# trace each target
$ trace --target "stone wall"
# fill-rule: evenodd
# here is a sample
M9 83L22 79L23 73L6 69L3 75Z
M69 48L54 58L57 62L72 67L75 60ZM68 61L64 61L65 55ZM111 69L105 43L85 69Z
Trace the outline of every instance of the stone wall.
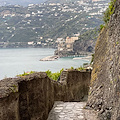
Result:
M90 72L69 71L68 72L67 70L67 74L66 78L63 83L51 80L44 72L36 73L30 75L17 78L11 78L0 81L0 120L46 120L51 109L54 103L54 101L82 101L85 96L87 96L91 74Z
M109 24L106 28L102 30L97 41L95 51L95 55L93 69L91 79L91 84L90 89L87 106L91 107L98 111L100 120L120 120L120 0L117 0L115 6L115 10L112 16L111 17Z
M91 76L90 72L85 72L73 71L69 71L67 77L67 87L68 91L67 89L68 92L67 97L68 101L78 101L87 100L87 98L86 98L88 94L89 86L89 84Z

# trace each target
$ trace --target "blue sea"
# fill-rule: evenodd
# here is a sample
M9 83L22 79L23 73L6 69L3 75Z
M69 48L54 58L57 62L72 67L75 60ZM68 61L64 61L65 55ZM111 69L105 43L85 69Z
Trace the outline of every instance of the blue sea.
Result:
M52 72L56 72L63 68L65 69L70 68L72 67L77 68L83 65L83 63L88 63L89 61L81 59L75 59L74 61L73 57L63 58L61 58L55 61L40 61L40 59L45 57L54 55L54 53L55 49L43 48L21 48L17 49L0 49L0 80L6 78L10 77L14 77L19 74L22 74L23 72L36 71L38 72L43 71L51 70Z

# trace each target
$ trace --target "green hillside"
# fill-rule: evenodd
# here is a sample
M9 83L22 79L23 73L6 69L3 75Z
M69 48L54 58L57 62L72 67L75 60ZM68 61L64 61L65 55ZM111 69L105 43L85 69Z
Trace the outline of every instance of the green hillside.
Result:
M61 37L64 38L68 36L72 36L77 33L82 34L88 30L92 30L99 26L102 22L101 17L102 19L102 14L108 5L106 0L101 2L97 2L93 3L89 2L82 3L78 2L75 2L67 4L47 4L29 5L28 7L24 7L16 5L12 6L8 6L0 7L0 42L18 42L39 41L43 42L47 39L50 38L54 40ZM40 37L44 37L41 40Z

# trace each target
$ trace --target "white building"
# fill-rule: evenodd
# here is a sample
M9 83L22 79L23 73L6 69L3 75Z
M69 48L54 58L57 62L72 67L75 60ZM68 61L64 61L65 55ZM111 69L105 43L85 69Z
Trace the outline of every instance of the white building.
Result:
M32 41L27 43L29 44L27 45L33 45L35 43Z

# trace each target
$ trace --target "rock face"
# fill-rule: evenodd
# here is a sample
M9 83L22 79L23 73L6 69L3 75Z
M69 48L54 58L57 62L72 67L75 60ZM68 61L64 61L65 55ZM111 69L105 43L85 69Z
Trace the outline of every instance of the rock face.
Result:
M64 83L66 84L63 84L59 82L51 80L44 72L36 73L30 74L32 75L24 76L19 78L7 79L0 81L0 120L46 120L48 116L49 111L53 108L54 101L83 101L83 100L88 94L89 85L91 77L91 73L89 72L69 71L67 71L66 79L64 79Z
M120 0L117 0L117 1L115 5L115 10L111 18L107 28L103 29L99 36L99 37L96 44L95 53L94 63L93 68L91 80L91 84L89 94L87 105L88 106L93 108L98 111L99 111L99 115L100 120L120 120Z
M80 41L75 41L74 46L73 45L74 49L73 47L75 53L79 53L78 54L82 52L80 51L87 52L94 52L95 42L95 40L82 40Z

